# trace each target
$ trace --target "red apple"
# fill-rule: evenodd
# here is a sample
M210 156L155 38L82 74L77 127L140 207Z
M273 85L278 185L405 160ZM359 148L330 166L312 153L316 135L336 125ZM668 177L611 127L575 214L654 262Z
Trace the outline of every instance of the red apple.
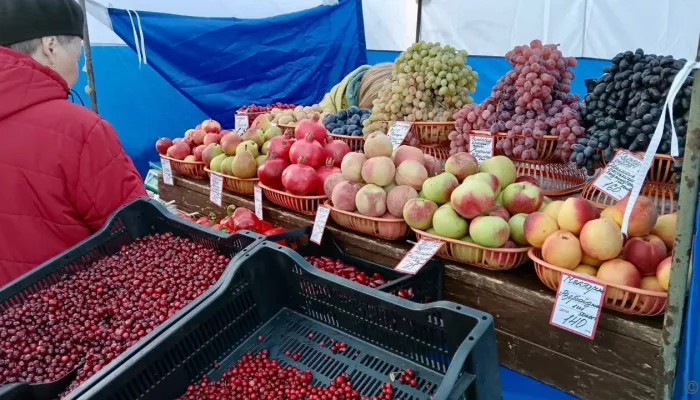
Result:
M195 143L191 138L184 138L182 141L182 143L184 143L188 145L188 147L192 148L197 145Z
M191 136L192 141L197 145L199 145L203 144L203 142L204 138L207 133L203 130L199 129L200 130L196 130L192 131L194 132Z
M667 250L663 240L656 236L652 235L647 235L640 237L633 237L628 240L623 250L624 259L632 263L639 271L642 276L651 276L655 275L658 266L661 261L667 257Z
M173 145L168 151L170 152L172 158L179 160L183 160L189 155L191 150L189 146L183 142Z
M203 139L203 143L204 145L208 145L212 143L219 143L222 136L216 133L207 133Z
M173 140L172 143L175 144L183 142L184 139L182 138L177 138Z
M202 122L201 127L205 132L210 133L217 133L221 131L221 126L217 121L210 119L209 119Z
M202 144L194 148L192 152L195 158L195 161L203 161L202 156L203 152L206 148L207 146Z
M172 146L174 142L170 139L166 137L163 137L157 140L155 147L159 154L164 155L167 153L168 148Z
M534 177L530 176L522 175L524 176L518 176L515 181L516 183L523 182L527 182L539 187L539 183L538 182Z
M195 131L194 129L189 129L185 132L184 137L185 138L189 138L191 139Z

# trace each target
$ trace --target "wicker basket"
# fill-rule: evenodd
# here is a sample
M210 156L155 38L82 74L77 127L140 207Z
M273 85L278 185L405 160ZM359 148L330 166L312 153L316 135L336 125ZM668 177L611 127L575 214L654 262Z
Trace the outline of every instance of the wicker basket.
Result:
M327 198L325 195L321 196L296 196L280 190L270 188L260 183L259 184L265 197L273 203L287 209L307 215L315 215L318 207Z
M673 213L678 211L678 205L675 199L674 185L669 184L648 182L644 184L641 191L641 195L648 197L653 200L656 205L659 215L664 215ZM617 203L617 200L599 189L594 185L595 179L584 185L581 197L589 201L599 209L604 209Z
M418 148L425 154L435 157L435 158L444 162L450 157L450 147L440 146L429 146L419 145Z
M516 161L517 172L517 176L530 176L536 179L544 195L549 196L561 196L576 193L582 190L585 184L585 171L579 168L573 163L564 164L554 163L532 163L528 161Z
M340 140L347 144L350 148L352 152L363 152L364 144L364 136L353 136L341 135L329 133L328 135L334 140Z
M663 154L655 154L646 177L645 182L655 183L670 184L675 185L675 172L673 167L674 163L683 163L683 158L674 158L669 155ZM643 159L645 152L637 152L634 154ZM615 155L616 155L619 150L615 150ZM612 161L606 159L606 163Z
M283 134L287 134L289 132L294 138L294 135L295 125L289 125L281 124L277 124L278 127L282 130Z
M536 140L535 148L538 154L538 158L535 160L520 160L513 156L507 156L514 161L522 161L534 164L538 163L557 162L561 162L561 159L554 155L558 145L558 136L547 135L542 138ZM504 141L511 141L514 146L516 139L523 139L525 136L517 136L513 138L508 138L506 133L499 133L495 135L496 141L494 148L494 155L506 155L503 151L497 149L498 143Z
M332 206L331 200L326 200L324 205L331 209L331 218L339 225L354 231L387 240L398 240L406 237L410 229L403 218L385 218L369 217L356 213L340 210Z
M448 136L454 129L454 122L450 121L451 122L413 122L410 133L416 138L421 146L437 146L442 147L449 146L450 141Z
M222 177L223 183L223 189L229 192L242 195L253 195L254 191L254 187L258 184L259 180L258 178L244 179L238 178L209 170L207 167L205 170L209 175L214 174Z
M653 316L661 314L665 311L667 300L667 293L651 291L614 284L605 283L607 286L606 297L604 303L604 307L631 315L648 316ZM583 277L588 279L595 278L588 275L581 274L562 268L550 264L541 259L541 251L535 248L531 248L528 253L529 258L533 261L537 275L542 282L551 289L557 291L561 278L561 274L566 273L570 275Z
M189 177L193 179L199 179L203 180L208 178L208 174L205 170L205 166L204 162L198 161L193 162L189 161L178 160L173 158L162 155L159 157L169 160L172 170L178 174L184 176Z
M437 254L439 257L474 266L490 270L503 271L513 269L521 265L528 260L527 253L530 247L508 248L488 248L476 244L448 238L446 238L411 228L416 234L418 240L424 238L443 241L445 245L441 247Z

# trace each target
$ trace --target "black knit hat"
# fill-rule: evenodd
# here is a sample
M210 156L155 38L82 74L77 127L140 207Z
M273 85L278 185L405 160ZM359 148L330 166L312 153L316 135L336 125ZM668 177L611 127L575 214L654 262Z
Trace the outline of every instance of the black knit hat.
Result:
M0 46L6 46L33 39L49 36L75 36L83 38L84 16L80 5L74 0L0 0Z

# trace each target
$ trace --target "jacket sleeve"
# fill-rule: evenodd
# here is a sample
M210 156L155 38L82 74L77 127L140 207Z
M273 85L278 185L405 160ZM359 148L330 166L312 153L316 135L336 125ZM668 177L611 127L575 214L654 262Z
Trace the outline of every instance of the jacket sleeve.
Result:
M98 230L103 226L107 219L116 209L132 200L142 196L146 196L144 185L130 158L126 155L114 129L105 120L100 120L92 129L88 135L79 156L78 178L75 196L76 209L86 225L94 232Z

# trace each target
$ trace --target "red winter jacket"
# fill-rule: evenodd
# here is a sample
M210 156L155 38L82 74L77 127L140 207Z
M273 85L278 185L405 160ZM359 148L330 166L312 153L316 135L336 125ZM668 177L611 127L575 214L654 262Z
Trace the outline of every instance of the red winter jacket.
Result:
M146 195L142 180L124 151L113 128L99 116L86 108L67 101L68 85L58 74L25 55L0 46L0 288L6 284L97 231L115 209L135 198Z

